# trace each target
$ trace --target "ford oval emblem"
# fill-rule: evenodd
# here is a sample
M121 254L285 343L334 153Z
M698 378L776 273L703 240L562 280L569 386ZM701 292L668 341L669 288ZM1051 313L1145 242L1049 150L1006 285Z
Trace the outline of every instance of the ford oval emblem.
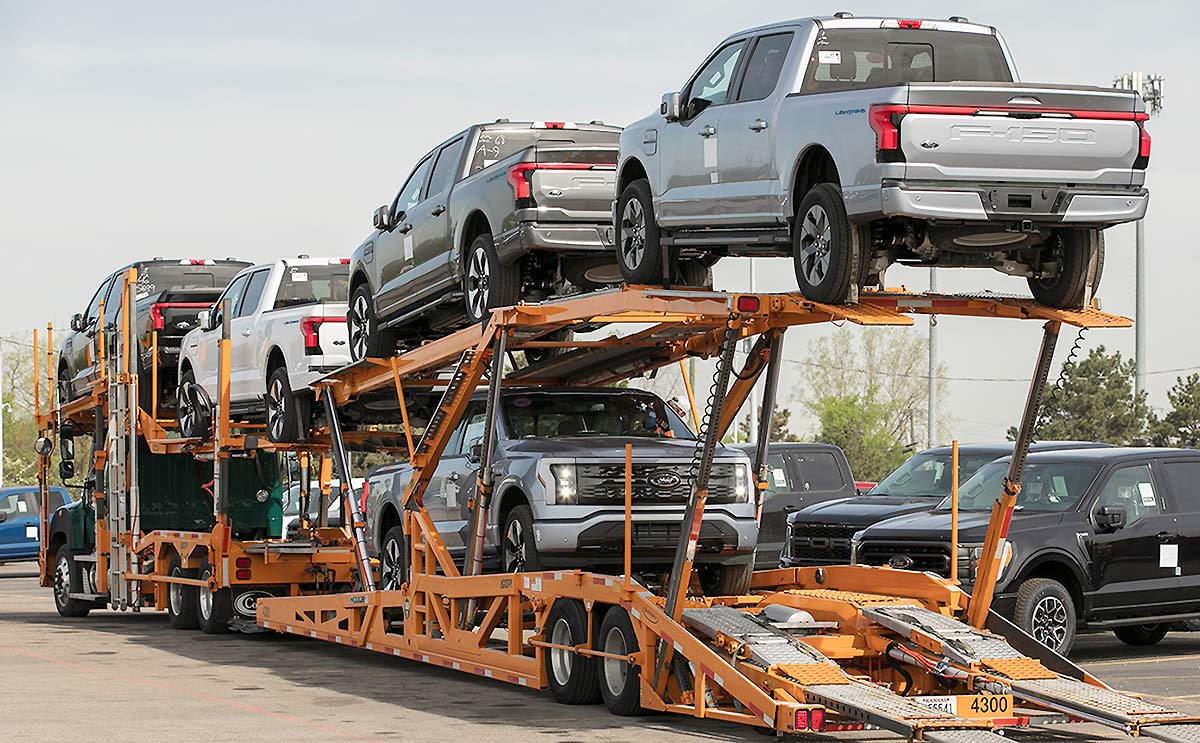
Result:
M647 478L647 482L654 487L663 490L668 490L676 488L681 484L682 480L678 474L668 470L659 470L650 473Z
M907 555L894 555L887 562L888 566L900 570L906 570L911 568L914 564L913 558Z
M940 147L940 144L938 142L931 140L926 140L920 143L920 148L931 150L936 149Z
M560 189L552 188L547 190L547 196L555 198L563 196L564 192Z

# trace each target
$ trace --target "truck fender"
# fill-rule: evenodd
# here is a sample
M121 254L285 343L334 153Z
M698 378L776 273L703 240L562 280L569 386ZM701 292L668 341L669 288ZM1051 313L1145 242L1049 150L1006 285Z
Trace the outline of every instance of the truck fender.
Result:
M1090 594L1088 587L1090 583L1087 572L1081 564L1076 556L1065 550L1051 547L1036 552L1020 567L1020 571L1008 582L1005 591L1014 591L1022 582L1031 577L1050 577L1061 580L1051 572L1064 570L1074 581L1075 586L1067 585L1068 590L1076 589L1080 592L1077 597L1086 605ZM1084 610L1087 606L1081 606L1080 611Z

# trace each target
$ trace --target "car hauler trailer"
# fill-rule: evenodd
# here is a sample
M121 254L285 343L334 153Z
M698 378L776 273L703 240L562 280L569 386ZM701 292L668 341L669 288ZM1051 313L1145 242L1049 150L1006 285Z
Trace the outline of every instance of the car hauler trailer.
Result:
M330 461L321 447L270 444L259 424L231 420L228 411L230 368L228 321L220 345L220 393L211 422L212 436L190 440L173 433L174 421L156 419L156 404L149 411L139 407L135 268L124 274L120 304L93 343L97 373L84 397L56 406L52 327L47 327L45 377L37 385L39 477L43 490L49 485L51 454L57 443L64 459L59 472L65 481L74 476L74 437L90 436L93 452L87 463L82 497L50 514L42 500L39 565L40 584L54 588L57 609L66 616L84 616L93 608L168 610L173 625L216 633L237 625L254 630L255 600L267 596L311 594L362 587L352 545L341 528L329 528L323 517L305 525L294 540L271 538L282 533L283 466L294 465L306 495L310 478L322 484L322 501L329 497ZM45 411L41 404L43 382L47 390Z
M634 288L496 310L486 329L469 328L388 359L367 359L315 385L327 412L332 456L342 482L349 479L346 450L339 439L338 417L391 395L406 422L405 388L441 389L441 399L418 443L410 444L413 473L404 496L404 527L408 544L407 580L399 590L266 599L258 603L258 623L268 629L346 644L529 687L548 688L561 703L604 702L614 714L629 715L648 709L741 723L782 734L878 727L911 739L965 743L1000 741L996 728L1040 721L1093 721L1131 734L1180 743L1200 740L1200 719L1112 689L988 611L994 581L1059 330L1063 324L1085 327L1129 327L1129 320L1095 311L1050 309L1026 299L865 291L855 306L828 306L794 295L733 294ZM926 573L856 566L780 569L755 573L745 596L702 596L691 576L713 451L757 379L765 379L755 470L760 489L784 332L795 325L846 321L867 325L910 325L912 313L1043 321L1044 333L1005 490L996 503L975 597L967 596L955 583ZM639 583L630 562L630 463L626 465L625 571L620 577L576 570L484 575L480 567L488 502L495 482L490 465L501 385L607 384L650 372L690 356L717 358L694 460L692 490L671 573ZM467 556L461 567L452 559L423 503L425 488L474 391L486 383L488 395ZM505 374L504 358L520 349L556 349L556 355ZM734 369L734 345L745 337L756 341L744 365ZM363 522L355 502L345 501L357 544L362 544ZM617 330L610 338L583 340L581 331Z

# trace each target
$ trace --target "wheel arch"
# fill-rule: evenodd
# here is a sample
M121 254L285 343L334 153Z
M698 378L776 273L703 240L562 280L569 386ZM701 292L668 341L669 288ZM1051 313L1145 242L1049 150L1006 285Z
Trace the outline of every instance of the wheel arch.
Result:
M399 510L395 504L389 500L381 509L378 523L380 527L376 530L377 554L382 554L383 541L387 532L391 529L402 524L402 520Z
M841 185L840 175L830 150L821 144L810 144L797 157L793 167L790 181L789 200L790 212L792 217L800 203L811 188L818 183L829 182Z
M458 243L459 248L457 263L462 274L466 274L466 257L472 241L481 234L494 234L488 216L482 209L476 208L470 212L462 224L461 237Z
M625 188L631 183L639 179L645 179L649 181L648 173L644 165L638 157L632 156L625 161L621 168L618 178L616 192L618 197Z
M503 528L503 522L511 511L519 505L531 505L530 498L518 483L511 483L502 489L497 499L496 524L499 528Z
M281 347L277 345L272 345L265 356L265 361L263 367L267 380L270 376L277 368L282 367L286 369L287 365L286 358Z
M351 276L348 291L350 295L362 285L367 285L369 291L371 286L369 275L360 263L355 269Z
M1083 587L1087 584L1087 579L1080 568L1067 554L1056 551L1048 551L1036 555L1023 567L1011 584L1013 590L1018 589L1021 584L1029 579L1042 578L1051 579L1063 585L1070 594L1075 605L1078 621L1082 623L1085 610L1085 595Z

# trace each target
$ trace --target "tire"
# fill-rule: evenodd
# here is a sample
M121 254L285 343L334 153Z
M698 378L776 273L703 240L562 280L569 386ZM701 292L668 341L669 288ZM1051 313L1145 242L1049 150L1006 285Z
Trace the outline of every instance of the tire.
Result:
M640 701L640 667L628 662L606 657L599 657L597 665L597 679L603 701L611 713L621 716L635 716L642 712ZM617 655L631 655L639 652L639 643L627 610L619 606L613 606L606 612L594 645L596 650Z
M866 254L867 229L849 223L839 186L831 183L821 183L812 187L798 206L792 230L793 258L798 286L805 297L813 301L831 304L844 303L853 289L861 286Z
M349 337L351 358L354 363L366 358L384 358L394 356L396 349L396 336L390 331L380 328L374 305L374 297L368 284L362 282L352 293L347 312L347 328Z
M180 434L185 438L206 438L212 433L212 417L213 407L209 395L195 380L194 371L189 368L182 373L177 394L176 417Z
M505 518L501 535L502 570L509 573L522 572L534 572L542 570L542 562L535 543L532 514L528 505L521 504L512 509Z
M289 376L285 367L278 367L268 376L264 398L268 439L275 443L292 443L302 440L307 430L310 419L310 409L308 396L301 394L294 394L291 389Z
M712 267L696 260L683 260L676 266L676 278L677 284L684 287L703 288L712 288L713 284Z
M743 595L749 592L754 568L753 562L744 564L712 565L700 565L698 571L702 589L707 596L734 596Z
M544 659L549 687L556 701L563 704L593 704L601 699L595 658L553 648L545 648ZM586 646L592 644L588 634L588 615L580 600L559 598L553 603L545 624L547 641L555 645Z
M74 399L71 382L69 378L70 374L69 368L64 365L58 370L57 377L58 406L63 406Z
M532 348L522 351L527 365L534 365L562 355L571 349L561 348ZM569 341L574 337L571 329L561 329L548 334L540 339L548 341Z
M167 612L170 625L175 629L192 630L199 628L198 612L199 608L199 591L198 587L172 583L167 583ZM189 578L195 578L195 571L182 569L182 561L178 554L174 554L168 564L168 575L172 577Z
M1031 293L1039 303L1056 308L1081 308L1085 301L1090 279L1093 287L1098 287L1103 268L1104 256L1104 243L1102 231L1098 229L1070 229L1057 232L1046 247L1045 257L1059 261L1059 273L1051 279L1028 278L1028 283Z
M1152 646L1161 641L1167 634L1170 628L1169 623L1161 623L1157 624L1135 625L1115 628L1114 633L1119 640L1128 645L1135 646Z
M486 325L491 317L491 309L511 306L519 302L521 283L520 271L518 265L505 265L500 260L490 233L482 233L473 239L464 258L464 299L467 315L471 322Z
M81 568L75 561L73 556L67 546L63 545L57 552L56 557L54 576L54 588L53 592L56 609L61 616L69 618L77 618L86 617L94 606L89 602L69 597L70 592L79 592L83 584Z
M1013 621L1024 631L1047 647L1064 656L1070 652L1076 635L1077 611L1070 593L1061 583L1052 579L1042 578L1033 578L1023 582L1017 590Z
M407 565L408 553L406 537L401 526L394 526L385 533L381 546L380 555L380 579L379 584L381 590L399 590L402 584L408 580L407 573Z
M206 634L223 634L230 632L229 623L233 617L232 598L230 588L224 588L213 590L208 587L202 587L197 590L199 595L198 606L198 621L201 631ZM198 571L198 577L203 580L209 579L212 574L212 568L206 559Z
M622 275L628 283L640 285L662 283L663 275L664 248L654 213L651 191L647 180L641 179L631 182L621 193L617 202L615 230L617 259Z

